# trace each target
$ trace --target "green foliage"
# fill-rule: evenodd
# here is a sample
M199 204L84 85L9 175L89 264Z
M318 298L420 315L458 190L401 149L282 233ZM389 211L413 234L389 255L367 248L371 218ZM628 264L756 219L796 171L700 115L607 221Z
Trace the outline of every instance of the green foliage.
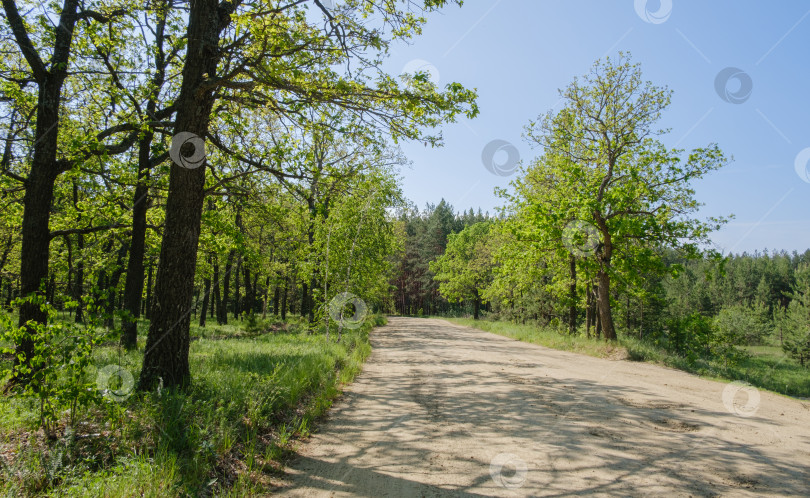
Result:
M164 390L128 399L125 423L107 427L105 413L90 412L84 423L76 427L76 440L37 441L35 437L21 448L13 465L0 467L0 495L48 493L61 496L168 496L231 495L240 496L259 493L266 489L268 477L276 474L300 439L308 436L346 383L353 381L370 353L369 334L372 324L383 325L386 318L375 314L359 330L345 330L342 343L327 340L323 334L312 334L296 326L285 333L250 336L234 325L208 327L214 336L192 341L190 359L197 375L193 387L187 392ZM0 408L0 435L17 437L20 427L9 417L12 407L23 412L28 411L28 400L14 398ZM93 363L105 364L120 355L116 347L102 344L94 349ZM136 375L141 357L135 352L124 352L123 364Z
M399 313L420 316L424 314L447 313L459 313L466 307L449 303L439 292L439 282L434 279L435 274L430 268L430 262L434 261L444 253L447 243L448 235L461 231L465 227L488 220L490 215L482 213L480 209L477 213L472 210L455 213L453 206L442 200L437 204L428 204L423 211L409 205L400 210L397 217L397 235L401 241L402 249L394 260L394 276L390 282L393 294L393 306Z
M782 350L791 357L799 361L802 366L810 367L810 264L806 263L799 267L796 274L796 279L791 296L792 300L787 310L777 314L778 327L782 333Z
M686 358L690 363L694 363L698 358L708 359L713 358L720 358L730 365L736 364L747 355L744 351L735 346L740 343L742 334L735 328L725 327L719 330L711 318L705 317L696 311L685 316L672 318L667 323L667 331L662 343L666 349Z
M434 279L440 283L439 291L449 302L457 302L463 300L480 301L482 293L491 280L492 266L491 244L488 238L492 222L480 222L466 227L460 232L448 236L447 245L444 254L435 261L430 262L429 268L435 275Z
M101 342L104 337L96 333L94 326L80 326L56 320L57 311L41 297L36 295L24 299L39 306L49 317L50 324L32 324L28 327L14 327L7 315L0 314L0 340L18 344L28 341L33 342L33 355L29 357L10 348L3 348L0 352L14 354L19 375L27 381L19 386L19 395L36 399L38 408L38 424L49 437L56 437L61 413L67 409L69 413L67 428L75 428L81 411L93 405L102 403L102 395L88 376L88 371L92 365L93 348ZM0 378L3 383L8 381L12 373L10 367ZM20 305L23 298L15 304Z
M772 328L765 305L758 305L735 305L722 308L714 319L714 326L720 335L728 338L738 344L756 345L763 344L772 332Z

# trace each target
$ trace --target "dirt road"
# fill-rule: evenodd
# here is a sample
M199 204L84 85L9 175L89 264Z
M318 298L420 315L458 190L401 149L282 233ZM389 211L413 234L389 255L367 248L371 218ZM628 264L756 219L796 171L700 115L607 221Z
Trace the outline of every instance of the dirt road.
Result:
M340 400L319 432L303 445L288 471L287 484L276 492L290 496L520 496L592 494L609 496L715 496L810 495L810 402L794 400L761 391L749 393L735 385L705 380L679 371L641 363L605 360L548 349L434 319L391 318L388 325L372 334L374 351L361 375Z

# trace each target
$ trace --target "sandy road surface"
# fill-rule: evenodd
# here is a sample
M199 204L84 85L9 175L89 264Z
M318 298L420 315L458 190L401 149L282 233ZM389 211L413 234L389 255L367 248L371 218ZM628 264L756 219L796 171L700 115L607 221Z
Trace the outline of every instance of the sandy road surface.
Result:
M677 371L648 364L598 359L535 346L439 320L395 318L372 335L374 351L363 372L338 403L319 432L303 445L288 471L287 484L276 492L291 496L519 496L592 494L618 496L715 496L810 495L810 403L761 392L757 411L750 415L755 399L738 392L733 404L723 402L724 383L705 380Z

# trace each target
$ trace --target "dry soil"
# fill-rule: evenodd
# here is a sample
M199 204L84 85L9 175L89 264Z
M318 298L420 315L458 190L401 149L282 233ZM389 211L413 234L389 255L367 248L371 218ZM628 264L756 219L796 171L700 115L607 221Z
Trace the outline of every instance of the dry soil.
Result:
M435 319L391 318L388 325L372 333L373 352L363 371L312 438L300 447L277 494L292 496L558 496L586 494L613 496L736 496L789 495L810 496L810 403L731 384L702 379L687 373L649 364L601 359L540 347Z

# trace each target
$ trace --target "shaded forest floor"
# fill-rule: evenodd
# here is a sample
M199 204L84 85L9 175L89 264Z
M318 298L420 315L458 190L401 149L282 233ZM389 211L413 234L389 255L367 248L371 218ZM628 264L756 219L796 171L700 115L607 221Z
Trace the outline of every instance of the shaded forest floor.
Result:
M713 360L697 359L692 361L633 337L621 336L615 345L599 340L578 336L569 336L554 329L499 321L477 320L465 318L442 318L457 324L476 328L515 339L560 350L574 352L602 358L641 361L672 367L709 378L746 382L758 388L762 388L779 394L810 399L810 369L801 366L799 362L789 357L777 346L754 346L745 348L750 355L736 364L727 364L719 359Z
M0 496L245 496L266 488L269 478L279 473L295 439L308 436L314 420L324 414L341 391L341 386L355 378L370 350L368 330L386 321L378 316L358 330L344 330L341 343L326 340L325 335L308 333L300 320L266 322L261 330L248 331L245 322L209 326L203 329L193 326L190 359L193 386L185 393L166 391L145 394L124 390L128 393L110 407L92 407L80 413L79 422L69 430L66 426L67 414L61 414L57 438L51 441L36 427L39 406L33 398L6 397L0 404ZM129 352L111 343L96 349L88 376L95 378L104 367L112 365L130 374L136 382L140 371L147 323L140 325L139 350ZM9 357L0 358L0 377L11 364Z

